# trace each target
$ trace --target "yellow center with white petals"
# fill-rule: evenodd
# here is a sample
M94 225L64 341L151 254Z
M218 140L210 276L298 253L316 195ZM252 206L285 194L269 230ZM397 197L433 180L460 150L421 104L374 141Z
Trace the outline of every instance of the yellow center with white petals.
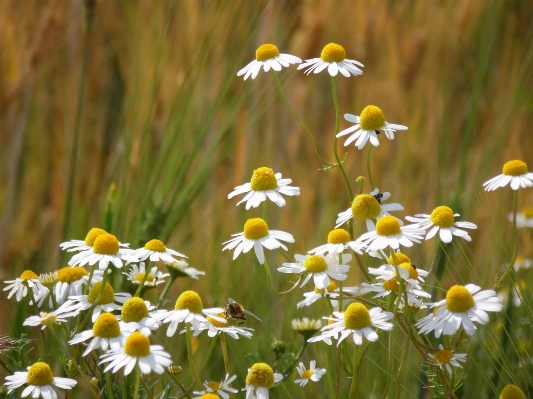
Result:
M344 229L334 229L328 233L328 237L327 239L328 243L333 244L344 244L350 241L350 236L348 232Z
M446 297L446 303L447 309L454 313L463 313L471 309L474 305L474 300L472 295L465 286L455 285L448 290Z
M110 255L116 255L119 251L119 243L116 237L111 234L105 233L100 235L95 239L93 247L93 251L95 254Z
M20 276L19 278L25 281L31 279L38 279L38 277L36 273L30 270L25 270Z
M417 270L414 266L409 263L405 262L406 263L402 263L398 266L408 271L409 273L409 279L416 280L417 280L419 275Z
M215 392L219 390L221 385L220 383L215 381L212 381L208 383L207 386L213 390Z
M50 385L53 381L53 374L48 364L43 362L35 362L29 369L27 373L27 377L26 381L29 385L40 386Z
M500 399L527 399L525 395L521 389L517 386L512 384L507 384L501 392L499 398Z
M437 226L443 228L448 228L453 226L454 222L454 213L452 209L446 206L439 206L433 210L430 216L430 220Z
M45 325L48 326L52 324L56 321L57 317L58 316L52 315L50 314L52 313L44 313L40 315L42 319L40 323L41 325Z
M149 317L148 309L145 303L141 298L137 297L133 297L125 301L121 309L122 320L125 322L138 322L144 318Z
M166 252L166 248L165 244L161 241L156 239L152 239L145 244L144 248L150 251L163 253Z
M127 339L124 346L124 352L128 355L134 357L144 357L150 355L150 342L148 338L143 334L136 331L131 334Z
M304 379L307 379L311 377L311 376L315 374L315 372L311 370L309 370L305 371L302 375L303 380Z
M246 378L246 385L252 385L256 387L264 387L269 389L273 386L274 382L274 374L272 368L268 364L264 363L255 363L250 369Z
M529 219L533 219L533 207L526 207L522 209L522 212L521 212L524 217L524 218Z
M114 291L111 285L107 281L104 290L104 292L101 299L97 305L102 305L112 303L114 302ZM89 292L88 296L88 300L90 303L94 303L98 297L102 286L102 282L96 282L93 286Z
M330 282L327 288L327 291L330 293L337 289L337 285L333 279L330 279ZM316 286L314 289L315 293L324 295L325 291L325 289L318 289Z
M375 218L381 213L381 206L375 197L367 194L360 194L355 197L352 203L351 211L354 217L361 220L365 220Z
M97 337L105 338L109 339L114 338L120 335L120 331L119 322L113 314L109 313L102 313L97 319L93 326L93 335Z
M361 113L360 118L360 126L362 130L378 130L384 127L385 123L385 119L384 115L382 111L379 107L372 105L368 105L370 106L365 107Z
M376 233L381 236L391 236L396 235L401 233L401 230L399 222L397 218L392 216L384 216L377 221L376 226Z
M405 254L398 252L396 253L395 254L396 264L398 265L404 263L410 263L410 260ZM394 265L394 260L391 255L388 259L388 263L391 265Z
M178 298L175 305L175 310L181 310L188 309L191 313L201 314L203 307L202 301L200 297L196 292L190 290L182 293Z
M330 63L331 62L342 62L346 57L346 52L342 46L334 43L328 43L323 49L321 53L321 59L326 62Z
M453 353L450 351L445 349L437 352L434 356L434 360L436 363L443 364L447 364L453 357Z
M65 267L57 271L57 277L58 281L69 283L69 284L82 279L83 277L88 275L88 272L82 267Z
M262 44L256 51L256 59L259 61L265 61L272 58L279 56L279 51L277 47L275 45L271 44Z
M503 174L506 175L513 176L517 176L522 175L528 172L527 164L524 162L520 160L513 160L504 164L503 169Z
M371 325L371 320L369 312L367 308L363 304L355 302L349 305L344 314L344 324L347 329L360 330Z
M400 286L395 276L394 278L384 281L383 286L383 288L387 290L387 291L391 291L396 293L400 292L399 291Z
M209 316L207 316L207 320L215 327L217 328L221 328L228 327L228 324L226 323L221 322ZM215 315L222 318L225 318L225 314L224 313L220 313L220 314Z
M248 219L244 226L244 237L251 240L256 240L264 237L268 235L268 226L264 220L260 218L251 218L253 219Z
M316 255L312 255L304 260L303 265L307 270L310 273L319 273L323 272L328 269L327 268L328 266L325 260L322 256Z
M275 176L274 172L271 168L265 167L261 167L253 171L253 175L251 179L251 186L252 190L257 191L265 191L277 189L278 185L277 180Z
M136 275L135 275L134 279L138 282L140 283L143 281L145 274L146 273L140 273ZM155 276L150 273L147 274L145 282L153 282Z

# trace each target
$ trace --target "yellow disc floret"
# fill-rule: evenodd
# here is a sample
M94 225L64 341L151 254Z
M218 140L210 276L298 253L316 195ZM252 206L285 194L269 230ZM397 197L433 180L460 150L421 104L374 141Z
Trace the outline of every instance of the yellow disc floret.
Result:
M38 275L34 272L30 270L25 270L20 276L19 278L26 281L26 280L31 279L38 279Z
M128 355L135 357L144 357L150 355L150 342L148 338L143 334L136 331L131 334L127 339L124 346L124 352Z
M264 363L255 363L249 370L246 379L246 385L252 385L256 387L264 387L269 389L273 386L274 382L274 374L272 368L268 364Z
M52 324L56 321L57 317L58 316L53 315L50 313L41 313L40 317L42 318L41 323L39 324L48 326Z
M105 234L108 233L104 230L99 228L92 228L87 234L85 240L85 244L89 246L93 246L96 239L99 235Z
M221 322L209 316L207 316L207 320L214 326L217 328L229 327L228 326L228 324L226 323ZM215 315L221 318L225 318L225 314L223 313L222 313Z
M504 164L503 169L503 174L506 175L513 176L517 176L522 175L528 172L527 164L524 162L520 160L513 160Z
M465 286L455 285L448 290L446 297L446 305L448 310L455 313L463 313L471 309L474 305L474 300L472 295Z
M101 299L97 305L102 305L112 303L114 302L114 291L111 285L107 281L105 286L103 295ZM102 282L96 282L93 286L89 292L88 297L88 302L94 303L98 297L102 286Z
M253 219L248 219L244 226L244 237L248 239L255 240L262 238L268 235L268 226L264 220L260 218L251 218Z
M512 384L507 384L503 389L500 394L499 399L526 399L526 397L522 390L517 386Z
M454 213L452 209L446 206L439 206L433 210L431 214L430 219L435 225L444 228L448 228L453 226L454 222Z
M404 263L410 263L410 259L404 254L399 252L397 252L393 255L395 255L396 263L398 265ZM394 260L391 255L388 259L388 263L391 265L394 265Z
M321 53L321 59L326 62L330 63L331 62L342 62L346 57L346 52L342 46L334 43L328 43L323 49Z
M187 309L193 313L199 314L203 311L203 306L202 301L199 295L195 291L189 290L182 293L178 298L175 305L175 310L180 310Z
M387 291L391 291L397 293L399 292L400 285L395 277L392 277L394 278L384 281L383 286L383 288L387 290Z
M274 173L272 169L267 167L261 167L253 171L253 175L251 179L251 186L252 190L257 191L265 191L277 189L278 185L277 180Z
M83 277L88 275L88 272L82 267L65 267L58 270L57 273L57 280L63 282L69 283L69 284L82 279Z
M350 241L350 236L348 232L344 229L334 229L328 233L328 237L327 239L328 243L333 244L344 244Z
M525 217L523 218L529 219L533 219L533 207L529 206L524 208L523 208L521 213Z
M145 244L144 248L150 251L157 252L162 252L162 253L166 252L166 248L165 244L161 241L156 239L152 239Z
M416 280L418 279L418 273L415 267L409 263L405 262L406 263L402 263L398 266L406 270L408 270L409 274L409 279Z
M385 216L377 220L376 227L376 231L378 235L383 236L391 236L396 235L401 233L401 230L399 222L397 218L392 216Z
M145 303L141 298L137 297L132 297L124 302L121 310L122 320L125 322L139 322L140 320L149 316L147 307Z
M323 272L328 269L327 268L328 266L325 260L322 256L316 255L312 255L304 260L303 265L307 270L310 273L319 273Z
M141 283L142 282L144 278L146 273L139 273L133 278L139 283ZM154 276L150 273L147 274L145 282L153 282L154 278Z
M279 56L279 51L277 47L275 45L271 44L262 44L256 51L256 59L259 61L265 61L272 58Z
M352 203L351 211L354 217L361 220L365 220L375 218L381 213L381 207L379 203L376 198L370 195L366 194L360 194L355 197Z
M214 381L212 381L208 383L207 386L213 390L215 392L219 390L221 385L219 384L221 383Z
M207 393L199 397L199 399L220 399L220 398L217 394L211 393Z
M360 330L371 325L371 320L369 312L367 308L363 304L355 302L349 305L344 314L344 324L347 329Z
M452 352L448 350L444 349L439 351L434 355L434 359L435 363L443 364L447 364L453 357L454 356Z
M97 337L106 338L114 338L120 335L120 330L119 323L116 317L111 313L102 313L95 322L93 326L93 335Z
M360 118L360 126L362 130L378 130L384 127L385 123L385 119L384 115L382 111L379 107L372 105L368 105L370 106L365 107L361 113Z
M302 375L301 377L304 379L310 378L311 376L315 374L316 373L312 370L306 370Z
M119 251L119 243L116 237L111 234L105 233L100 235L95 239L93 247L93 252L96 254L111 255L116 255Z
M47 363L41 362L36 362L29 368L27 376L27 383L30 385L41 386L50 385L54 379L51 369Z

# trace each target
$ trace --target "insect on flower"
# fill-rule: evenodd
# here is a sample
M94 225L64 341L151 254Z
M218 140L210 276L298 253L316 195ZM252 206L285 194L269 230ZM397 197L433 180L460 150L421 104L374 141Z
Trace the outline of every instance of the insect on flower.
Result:
M228 304L224 308L224 314L227 320L233 319L242 321L239 324L239 325L248 319L246 319L245 314L254 318L262 322L262 320L258 317L249 311L245 309L240 303L237 303L233 298L228 298Z

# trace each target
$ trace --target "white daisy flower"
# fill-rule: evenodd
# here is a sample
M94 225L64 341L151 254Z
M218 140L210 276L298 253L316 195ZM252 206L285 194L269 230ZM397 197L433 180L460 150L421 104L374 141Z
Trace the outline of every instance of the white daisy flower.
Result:
M171 274L159 272L156 266L152 267L148 273L145 280L146 270L145 263L142 261L138 267L135 263L128 273L123 272L127 277L130 282L135 285L140 285L145 278L144 287L155 287L165 282L164 278L169 277Z
M55 323L65 323L69 317L72 317L78 314L77 307L71 303L65 303L57 309L53 311L48 313L44 312L40 312L40 316L31 316L26 319L23 324L25 326L41 326L41 330L43 330L48 326Z
M273 202L280 207L285 206L286 202L281 194L292 196L300 196L300 188L288 186L292 183L292 179L282 179L282 174L278 173L274 174L273 169L266 167L261 167L254 170L252 178L250 182L234 188L234 191L228 194L228 199L241 194L248 193L236 205L246 202L246 211L252 207L257 207L268 198Z
M84 331L75 335L69 342L70 345L78 344L87 340L93 338L81 356L85 356L92 351L101 348L105 353L109 348L114 349L118 349L123 345L126 338L129 334L121 330L119 322L115 315L111 313L102 313L95 322L92 329Z
M309 306L314 303L318 300L325 297L329 297L332 305L335 309L338 305L338 301L333 298L339 298L339 294L333 291L337 290L337 285L334 280L330 280L329 284L326 288L322 289L315 287L314 291L309 292L302 295L306 298L296 304L298 309L305 306Z
M213 319L221 323L227 323L226 318L216 316L224 312L224 308L216 308L204 309L200 296L196 292L188 290L182 293L176 301L175 310L167 311L161 311L155 317L163 323L170 323L166 334L169 338L174 335L180 322L190 323L194 332L199 331L202 325L211 331L217 332L216 328L207 320L206 316L209 316Z
M528 168L526 163L520 160L513 160L504 164L503 169L503 174L497 176L484 183L485 191L491 191L507 186L510 182L510 186L514 191L521 187L522 188L533 187L533 173L528 172Z
M149 260L155 262L161 260L166 263L171 263L176 262L175 256L183 257L187 258L188 257L174 250L167 248L163 242L156 239L152 239L146 243L144 247L139 249L135 250L135 256L141 261Z
M350 248L355 252L359 254L362 254L365 247L364 245L355 241L351 241L349 233L345 229L340 228L332 230L328 233L327 244L322 245L307 252L310 254L323 255L328 253L331 254L341 254L345 249Z
M137 297L133 297L126 300L122 306L121 311L121 316L117 317L120 321L120 326L121 330L130 333L136 331L140 331L143 335L150 336L151 332L156 330L160 327L161 323L158 318L161 312L167 312L162 310L160 311L156 310L155 306L152 306L149 301L145 301L141 298Z
M340 281L344 281L347 277L346 273L349 271L350 266L346 264L352 259L351 254L341 254L339 263L339 254L332 254L324 256L318 255L303 255L295 254L296 263L283 263L283 266L277 269L279 272L288 273L305 274L305 277L300 287L302 287L313 277L314 284L319 289L324 289L328 287L330 283L330 278Z
M243 327L232 325L218 321L220 319L225 319L225 313L221 313L216 315L219 319L215 319L211 316L207 316L207 321L216 328L214 330L204 324L200 324L198 329L193 333L193 337L199 335L202 331L207 329L209 337L213 338L217 335L224 333L228 335L234 339L239 339L239 335L245 337L249 339L253 336L251 332L255 330L247 327ZM182 330L180 333L186 332L186 330Z
M108 233L104 230L99 228L92 228L86 236L85 240L73 240L62 243L59 245L62 250L66 250L68 252L81 251L85 251L89 250L93 248L95 239L100 235ZM119 247L128 248L129 244L119 243Z
M364 65L358 61L346 59L346 52L342 46L334 43L329 43L322 50L320 58L315 58L307 60L302 64L298 66L298 70L306 68L305 73L309 75L312 71L316 74L326 69L327 68L328 72L332 77L336 76L339 72L346 77L362 75L363 71L357 67L363 67Z
M339 213L336 223L336 228L347 222L354 217L359 220L364 220L368 231L375 230L375 225L372 219L378 219L384 216L390 216L389 212L394 211L400 211L404 209L403 206L397 203L383 204L382 201L386 201L391 196L390 192L386 192L380 193L378 188L376 188L369 194L360 194L355 197L350 208L343 212ZM357 245L362 245L359 241Z
M28 288L31 288L35 298L36 297L40 297L40 292L43 290L47 291L44 287L39 280L39 276L34 272L30 270L25 270L20 276L14 280L7 280L3 282L9 285L4 287L3 291L10 291L7 298L9 299L16 294L15 298L19 302L26 296L28 292Z
M421 289L420 284L425 282L424 278L430 273L422 269L416 267L409 262L398 263L398 270L402 279L408 284L418 289ZM394 266L388 264L380 266L379 268L368 268L369 273L375 275L377 279L385 280L389 280L397 277L397 275Z
M381 282L370 284L363 282L360 292L362 295L371 292L377 293L372 297L374 298L386 297L392 292L398 294L400 290L400 285L395 277L391 279ZM431 295L422 290L417 290L407 283L406 291L408 302L408 306L419 308L425 307L422 300L419 297L431 298ZM399 301L402 306L406 302L403 294L401 297L397 297L395 301Z
M104 372L111 370L115 373L124 366L124 375L127 377L138 363L141 374L147 374L153 371L158 374L162 374L168 366L172 364L171 356L159 345L151 345L147 336L139 332L133 332L126 340L123 347L110 350L100 357L100 364L109 362Z
M463 368L459 362L466 362L467 357L467 353L460 354L456 354L452 351L445 349L440 343L439 346L440 350L433 354L428 353L428 356L432 359L433 363L441 368L445 368L451 376L453 371L451 366L456 367Z
M278 48L272 44L262 44L256 51L256 59L251 62L243 68L237 73L237 76L243 76L245 81L250 75L252 79L255 79L262 67L265 72L268 72L271 68L275 71L280 71L283 67L287 67L291 64L297 64L302 62L301 59L295 56L287 54L280 54Z
M271 367L265 363L256 363L248 370L248 374L246 378L246 387L241 390L246 391L246 399L269 399L269 390L274 384L279 382L283 379L283 375L278 373L274 373Z
M215 394L224 399L229 399L231 393L236 393L239 391L229 386L237 377L236 375L230 377L229 374L226 374L225 379L220 382L213 381L209 382L204 382L204 387L207 388L203 391L194 391L193 394L201 396L197 396L192 399L202 399L202 395L211 394Z
M366 244L368 252L382 250L388 247L390 247L395 250L399 248L400 244L406 247L411 247L413 242L418 243L422 240L422 235L426 232L416 225L401 226L399 220L392 216L384 216L377 221L375 230L368 232L359 237L357 241Z
M63 304L66 300L68 296L78 296L83 294L83 288L87 283L89 279L89 274L83 267L72 267L68 266L57 271L57 282L54 286L53 291L55 298L57 304ZM90 283L91 286L98 282L102 281L103 277L103 271L95 270Z
M300 375L300 379L293 381L303 387L310 381L316 382L320 380L322 376L326 373L326 369L322 368L316 368L316 361L312 360L310 363L310 368L307 370L303 362L300 362L296 369L299 375Z
M189 264L184 260L177 260L172 263L165 263L168 269L173 278L182 277L189 277L198 280L198 275L205 275L205 271L200 271L192 267L189 267Z
M421 228L425 230L431 227L426 236L426 241L432 238L439 232L440 239L445 243L451 243L453 236L460 237L470 242L472 239L466 231L460 229L458 228L477 229L477 225L469 222L456 222L455 217L461 216L457 213L454 213L452 209L446 206L439 206L432 211L431 215L425 214L418 214L413 217L407 216L406 219L417 224Z
M455 285L449 289L445 299L430 305L437 308L437 309L426 317L419 320L415 325L419 330L419 334L425 334L434 330L437 339L441 334L448 335L454 335L462 326L468 335L473 335L476 329L474 322L484 325L488 323L489 319L487 312L500 312L503 308L497 297L496 292L492 290L488 290L480 291L480 287L473 284L469 284L465 286Z
M516 218L516 226L519 228L527 227L529 228L533 228L533 206L529 206L524 208L523 207L522 211L517 213ZM513 220L513 213L509 213L508 215L508 219L511 223Z
M290 243L294 243L294 239L292 235L283 231L273 230L269 230L268 226L264 220L260 218L252 218L247 221L244 226L243 233L232 234L232 239L223 243L225 246L222 251L229 249L231 250L235 248L233 259L235 260L241 253L248 253L253 247L257 258L260 264L264 264L265 260L263 246L270 250L276 249L281 247L287 252L287 247L277 240L284 241Z
M72 257L68 264L71 266L76 266L93 265L98 262L100 270L106 270L110 262L114 264L116 268L122 268L124 260L127 264L131 262L138 262L138 259L135 255L135 250L124 248L120 248L117 238L113 235L105 233L97 236L91 249L80 252Z
M8 394L17 388L25 384L28 384L19 397L26 397L31 395L32 398L57 399L58 397L56 391L52 388L52 384L62 389L70 390L77 384L76 380L68 378L54 377L50 367L47 363L41 362L35 362L32 366L28 367L26 372L18 371L13 375L6 377L6 383L4 383L8 390Z
M373 105L369 105L362 110L361 117L347 113L343 117L350 122L355 123L355 125L338 133L337 137L345 136L353 132L343 145L347 146L356 140L355 145L360 150L364 147L369 140L372 145L376 147L379 146L379 141L377 135L380 133L379 130L383 130L385 132L385 136L390 140L394 140L394 132L400 130L408 130L407 126L392 124L385 121L384 115L381 109Z
M333 322L322 328L322 334L308 340L308 342L324 341L330 346L332 337L338 340L337 347L347 336L352 335L355 345L362 345L364 335L369 341L373 342L377 340L378 336L376 332L369 327L373 326L388 331L392 330L394 324L387 322L393 318L393 313L389 312L383 312L381 308L373 308L369 310L361 303L356 302L349 305L345 312L333 312L334 318L323 317Z
M306 340L317 333L322 327L322 320L318 319L310 319L306 317L300 319L293 319L291 322L291 328L296 332L304 336Z

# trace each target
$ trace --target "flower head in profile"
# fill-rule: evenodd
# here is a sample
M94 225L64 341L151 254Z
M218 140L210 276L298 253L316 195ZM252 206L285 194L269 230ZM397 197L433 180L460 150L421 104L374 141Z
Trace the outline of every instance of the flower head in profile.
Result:
M520 211L522 212L518 212L516 216L516 226L519 228L527 227L528 228L533 228L533 206L527 206ZM508 215L508 219L511 223L513 220L513 213L509 213Z
M93 246L90 249L84 250L73 256L68 263L69 266L83 266L87 264L91 266L98 263L100 270L106 270L109 263L114 264L116 268L121 268L125 262L127 264L131 262L138 262L138 259L135 255L135 250L125 248L121 248L117 239L114 235L106 233L102 233L95 238Z
M401 226L399 220L392 216L384 216L377 221L375 230L366 233L359 237L357 241L366 244L368 252L382 250L389 247L395 250L401 246L409 247L413 246L413 242L418 243L422 240L422 235L426 232L416 225Z
M166 245L161 241L157 239L152 239L146 243L144 247L136 250L134 255L141 261L149 260L155 262L161 260L166 263L172 263L177 260L173 256L184 257L188 257L176 251L166 247Z
M243 233L232 234L232 239L223 243L223 251L227 249L235 249L233 259L235 259L242 253L248 253L253 247L257 258L260 264L264 264L265 260L263 247L272 250L282 247L287 252L287 247L278 240L290 243L294 243L294 239L292 235L283 231L273 230L269 230L268 226L264 220L260 218L253 218L247 220L244 226Z
M279 382L283 379L283 375L278 373L274 373L271 367L265 363L256 363L248 370L248 374L246 378L246 387L242 390L246 390L246 399L269 399L269 390L275 383Z
M517 386L512 384L507 384L503 389L500 394L499 399L527 399L526 396L522 390Z
M300 308L304 306L309 306L314 303L318 300L325 297L330 298L332 306L336 308L339 302L335 298L339 298L339 293L335 292L337 289L337 285L333 279L330 279L329 286L323 289L316 288L312 291L303 294L305 299L297 303L297 308Z
M169 271L172 278L185 277L192 278L198 280L198 275L205 275L205 272L197 270L193 267L190 267L188 263L184 260L177 260L172 263L166 263L167 268Z
M307 252L310 254L322 255L327 254L341 254L345 249L350 248L355 252L359 254L362 254L365 247L364 245L355 241L351 241L350 235L347 230L340 228L335 229L328 232L327 243L311 250Z
M357 67L363 67L363 64L354 60L346 59L346 51L340 44L330 43L322 49L320 58L315 58L307 60L305 62L298 66L298 70L306 68L305 73L309 75L312 71L316 74L326 69L332 77L336 76L339 72L346 77L362 75L363 71Z
M81 251L86 251L92 249L95 241L98 236L107 233L104 229L96 228L92 228L87 234L85 240L71 240L60 244L61 249L68 252ZM125 244L119 243L119 246L125 248L129 247L129 244Z
M316 382L320 380L322 376L326 373L326 369L322 368L316 368L316 361L312 360L310 363L310 368L307 370L303 362L300 362L296 369L300 377L301 378L293 381L303 387L310 381Z
M170 276L170 274L158 271L156 266L153 266L150 270L146 276L147 270L144 262L142 261L138 267L135 263L128 273L123 272L123 273L131 283L138 286L144 279L144 287L155 287L165 282L164 278Z
M30 270L25 270L20 276L14 280L6 280L5 283L8 284L2 291L10 291L7 298L9 299L16 294L15 298L19 302L26 296L28 292L28 288L31 288L34 296L34 298L39 297L40 291L47 291L44 286L40 283L39 277L36 273Z
M440 350L434 354L428 353L428 355L431 359L434 364L441 368L445 368L451 376L452 372L453 374L452 366L462 368L461 364L458 362L466 362L467 355L466 353L460 354L455 354L453 350L448 350L443 347L441 343L439 345Z
M69 342L70 345L78 344L92 338L91 342L89 343L82 356L86 356L92 351L101 348L105 353L109 348L114 349L120 349L129 333L125 333L120 327L120 324L116 316L111 313L102 313L96 320L92 329L84 331L75 335Z
M220 382L214 381L208 382L204 382L205 391L194 391L193 394L198 395L215 394L219 397L223 399L229 399L231 393L237 393L238 391L230 386L233 381L237 378L237 375L231 376L230 378L229 374L226 374L225 379ZM192 399L199 399L204 396L197 396Z
M41 326L41 330L44 330L48 326L55 323L65 323L69 317L72 317L78 314L77 310L77 306L72 304L73 303L66 302L57 309L51 312L40 312L39 316L30 316L24 321L23 325L32 326Z
M89 280L89 273L82 267L72 267L68 266L57 270L57 282L54 286L53 291L57 304L63 304L69 296L77 296L82 295L83 291L82 292L83 287L87 285ZM103 271L99 270L94 270L90 285L91 286L98 282L102 281L103 277Z
M533 173L528 172L528 168L526 163L520 160L512 160L504 164L503 169L503 173L489 180L483 184L485 191L493 191L501 187L504 187L510 184L511 189L516 190L519 188L533 187Z
M240 76L244 75L244 80L251 76L252 79L255 79L261 69L261 67L267 73L271 68L275 71L280 71L283 67L287 67L291 64L302 63L301 59L295 56L287 54L280 54L278 48L272 44L262 44L256 51L256 59L251 62L243 68L236 75Z
M322 321L319 319L310 319L306 317L300 319L293 319L291 322L291 328L296 332L302 335L306 340L310 338L318 332L322 327Z
M347 146L356 140L355 145L360 150L365 146L368 141L375 147L379 146L379 141L377 136L380 130L384 132L386 137L390 140L394 140L394 132L400 130L407 130L406 126L388 123L386 121L382 110L376 106L370 105L364 108L360 116L358 116L347 113L343 117L350 122L355 123L355 125L338 133L336 137L341 137L352 133L345 142L343 146Z
M199 329L194 332L193 336L197 336L204 330L208 330L208 336L212 338L223 333L228 335L234 339L239 339L240 336L250 339L252 336L252 331L255 331L251 328L231 325L227 322L222 322L218 320L225 319L225 313L221 313L216 315L216 319L210 316L207 316L207 321L215 328L213 329L210 325L204 324L200 324L198 328ZM184 329L181 333L185 333Z

